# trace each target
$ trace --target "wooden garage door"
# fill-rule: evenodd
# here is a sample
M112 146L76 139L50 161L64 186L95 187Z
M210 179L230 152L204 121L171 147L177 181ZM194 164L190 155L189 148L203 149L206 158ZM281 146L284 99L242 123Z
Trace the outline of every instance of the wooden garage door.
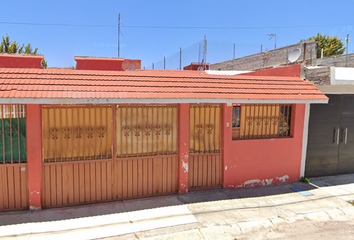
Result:
M190 148L189 171L189 189L206 188L214 188L222 186L222 167L221 144L221 105L190 105Z
M26 142L26 120L25 105L0 105L0 211L27 209L28 207L28 186L27 165Z

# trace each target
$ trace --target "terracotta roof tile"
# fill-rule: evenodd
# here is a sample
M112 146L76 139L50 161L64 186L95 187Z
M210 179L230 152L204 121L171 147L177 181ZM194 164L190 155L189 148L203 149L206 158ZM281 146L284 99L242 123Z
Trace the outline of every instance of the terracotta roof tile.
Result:
M241 75L230 76L224 75L209 75L202 71L153 70L121 71L101 71L58 69L22 69L0 68L0 98L59 98L79 99L96 98L129 99L184 99L260 99L297 100L327 100L326 96L317 89L313 84L296 77L247 76Z

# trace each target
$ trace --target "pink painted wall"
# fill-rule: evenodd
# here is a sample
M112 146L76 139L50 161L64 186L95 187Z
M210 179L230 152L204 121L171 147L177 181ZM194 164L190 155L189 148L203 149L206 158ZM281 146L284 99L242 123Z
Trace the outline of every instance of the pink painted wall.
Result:
M289 138L260 139L246 140L232 140L232 107L227 107L225 103L223 106L223 167L224 171L223 178L223 187L227 189L240 188L245 188L249 187L271 185L287 182L299 181L300 175L301 159L302 147L302 139L304 122L305 104L296 104L294 108L293 137ZM228 121L229 127L226 126Z
M301 64L295 64L293 65L280 67L267 69L260 70L253 72L240 74L240 75L257 76L282 76L297 77L301 77Z

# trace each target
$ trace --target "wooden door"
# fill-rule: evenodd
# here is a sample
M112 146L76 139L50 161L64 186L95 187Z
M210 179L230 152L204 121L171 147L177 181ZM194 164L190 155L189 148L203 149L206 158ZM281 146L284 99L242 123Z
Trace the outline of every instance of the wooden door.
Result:
M222 186L222 166L221 143L221 105L190 105L190 146L189 171L189 189L208 188L217 188Z
M341 126L341 137L339 147L338 174L354 173L354 95L343 95L342 107Z

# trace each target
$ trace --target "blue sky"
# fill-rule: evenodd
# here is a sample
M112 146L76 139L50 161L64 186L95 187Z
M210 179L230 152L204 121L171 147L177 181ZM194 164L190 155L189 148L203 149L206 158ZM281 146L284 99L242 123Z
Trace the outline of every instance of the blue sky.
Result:
M277 39L277 47L285 46L317 34L319 32L344 39L348 33L354 38L354 20L353 16L354 0L324 1L326 0L296 1L275 0L239 1L210 1L206 0L202 1L158 1L154 0L116 1L110 0L92 1L88 0L34 1L17 0L16 5L8 6L1 11L0 20L1 35L9 34L11 40L15 40L21 43L30 43L34 47L38 47L40 53L44 55L50 67L68 67L75 65L74 56L117 57L117 31L118 13L122 13L121 27L121 57L129 59L141 59L143 67L150 68L153 62L156 68L162 68L164 55L166 59L166 68L171 69L178 69L179 48L182 48L182 66L199 60L199 43L206 34L208 44L207 61L211 63L232 59L233 43L236 43L236 58L259 52L261 43L264 50L274 49L274 39L269 40L268 33L276 33ZM35 25L30 23L82 25L92 25L83 26ZM349 45L349 53L354 52L354 40ZM159 28L141 28L136 26L150 26ZM175 28L177 27L208 27L206 28ZM30 24L10 24L8 23L28 23Z

